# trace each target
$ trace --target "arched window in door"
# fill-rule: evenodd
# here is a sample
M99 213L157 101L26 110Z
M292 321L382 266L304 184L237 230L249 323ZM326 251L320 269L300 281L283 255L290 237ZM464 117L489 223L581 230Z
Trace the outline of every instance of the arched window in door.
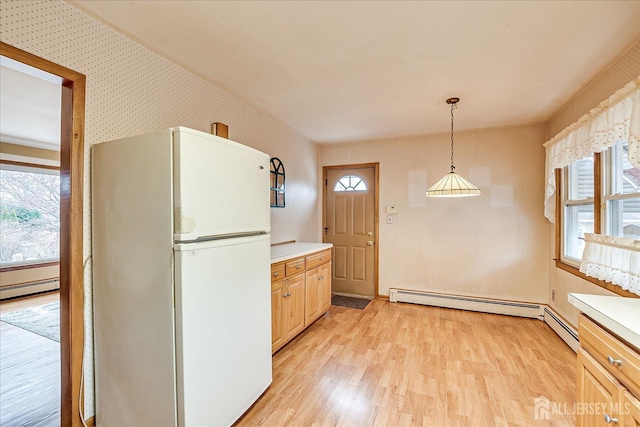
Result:
M340 178L336 183L333 190L334 192L357 191L366 191L367 189L366 185L363 180L359 177L355 175L347 175Z

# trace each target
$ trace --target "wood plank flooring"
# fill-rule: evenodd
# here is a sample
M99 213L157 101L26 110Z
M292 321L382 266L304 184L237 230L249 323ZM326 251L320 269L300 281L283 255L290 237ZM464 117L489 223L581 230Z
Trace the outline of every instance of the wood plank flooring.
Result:
M4 301L0 302L0 313L4 313L8 312L36 306L48 304L54 302L59 302L59 291L43 294L42 294Z
M4 322L0 322L0 426L22 427L30 426L47 427L60 425L60 392L61 388L60 367L60 346L57 342ZM0 305L0 312L6 312L58 301L59 295L56 293L5 302Z
M363 310L332 306L331 310L299 336L273 356L273 384L236 425L293 426L534 426L574 426L576 421L571 409L575 401L576 355L543 321L374 300ZM569 409L544 421L535 419L534 399L542 396Z

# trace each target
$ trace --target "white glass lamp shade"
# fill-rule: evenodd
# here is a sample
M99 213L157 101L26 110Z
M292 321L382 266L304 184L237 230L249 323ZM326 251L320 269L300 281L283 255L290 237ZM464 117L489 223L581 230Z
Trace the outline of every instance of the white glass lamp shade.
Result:
M477 196L481 194L481 191L475 186L458 174L452 171L446 175L427 190L426 195L428 197L462 197Z

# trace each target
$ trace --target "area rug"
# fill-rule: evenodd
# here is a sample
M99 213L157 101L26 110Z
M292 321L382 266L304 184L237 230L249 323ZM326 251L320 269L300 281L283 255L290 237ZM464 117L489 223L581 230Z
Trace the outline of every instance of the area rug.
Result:
M15 326L37 334L60 343L60 326L59 303L55 302L44 305L32 307L20 310L8 312L0 315L0 320Z
M370 301L369 299L350 297L339 295L333 295L331 300L331 304L335 306L340 306L349 308L353 308L362 310L368 305Z

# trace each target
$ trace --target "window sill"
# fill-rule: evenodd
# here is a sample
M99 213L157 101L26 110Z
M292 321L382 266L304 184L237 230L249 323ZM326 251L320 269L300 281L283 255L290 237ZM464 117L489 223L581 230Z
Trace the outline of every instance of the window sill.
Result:
M14 265L12 266L0 267L0 272L5 273L5 272L21 270L32 269L53 266L59 266L59 261L51 261L47 262L28 264Z
M635 294L625 290L620 287L604 281L588 276L578 270L580 269L563 261L555 259L556 267L567 272L583 279L617 294L624 297L639 298L639 296Z

